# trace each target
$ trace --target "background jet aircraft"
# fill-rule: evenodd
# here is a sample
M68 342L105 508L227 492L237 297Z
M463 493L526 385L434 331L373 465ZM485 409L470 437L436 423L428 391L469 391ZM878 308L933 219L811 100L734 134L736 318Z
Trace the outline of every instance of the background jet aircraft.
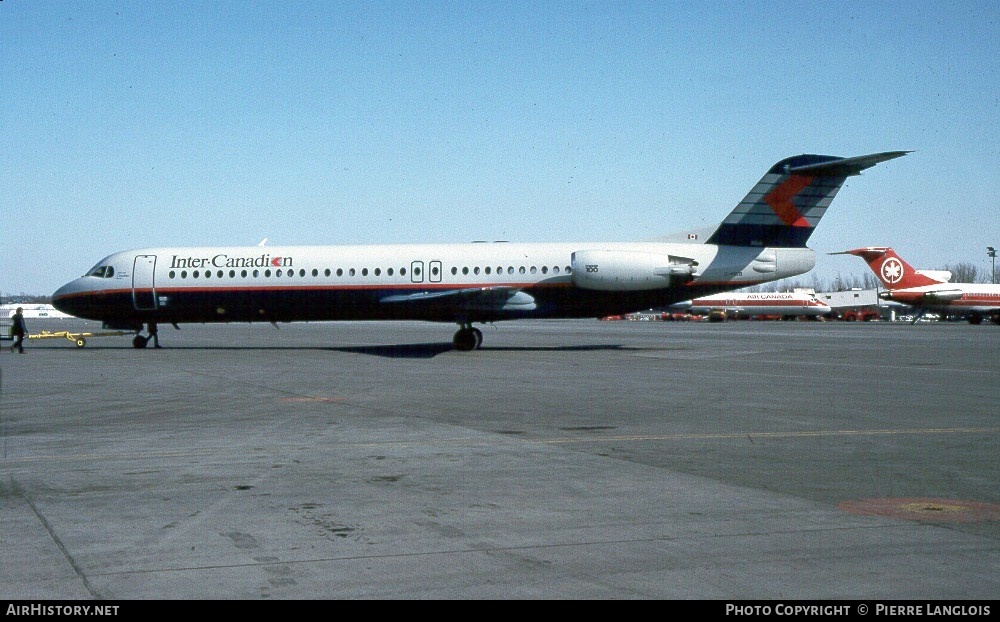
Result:
M951 273L946 271L915 270L889 247L866 247L833 254L849 254L863 258L888 291L880 293L882 298L913 306L918 311L917 320L925 312L965 316L971 324L978 324L988 315L993 323L1000 324L1000 284L950 283Z
M714 311L722 311L731 316L760 316L769 315L790 318L801 316L813 317L831 314L831 308L816 298L815 294L798 292L768 293L729 292L699 298L674 304L668 307L668 311L679 311L707 315Z
M804 245L847 177L908 152L894 151L849 158L821 155L798 155L777 162L715 230L704 236L693 231L653 241L626 243L490 243L360 246L151 248L114 253L54 293L53 304L63 312L104 322L107 327L136 329L135 348L145 347L149 337L139 334L144 323L153 335L158 323L219 322L419 319L458 323L454 344L461 351L481 346L482 332L472 324L523 318L578 318L627 313L802 274L815 266L815 253Z

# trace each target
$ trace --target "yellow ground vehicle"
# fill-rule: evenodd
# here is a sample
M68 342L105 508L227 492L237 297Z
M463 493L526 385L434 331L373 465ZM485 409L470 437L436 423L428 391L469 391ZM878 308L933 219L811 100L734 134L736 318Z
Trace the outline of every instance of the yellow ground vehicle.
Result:
M54 332L44 330L36 334L28 334L27 339L39 339L64 338L74 343L76 347L81 348L85 346L87 337L118 336L132 334L132 331L110 331L88 332L81 332L75 333L67 331L58 331Z

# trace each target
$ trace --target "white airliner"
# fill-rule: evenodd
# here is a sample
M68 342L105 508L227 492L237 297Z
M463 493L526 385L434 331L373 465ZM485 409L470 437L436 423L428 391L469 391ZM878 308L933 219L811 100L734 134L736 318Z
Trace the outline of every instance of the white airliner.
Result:
M947 271L927 270L916 270L895 253L891 247L867 247L832 254L850 254L863 258L888 291L880 293L883 299L899 302L914 307L918 312L915 322L926 312L963 316L972 324L980 324L984 317L990 317L993 323L1000 324L1000 284L950 283L951 273Z
M800 316L813 317L830 314L832 309L813 294L798 292L750 293L746 292L727 292L676 303L667 308L671 311L681 311L698 314L709 314L715 311L722 311L727 315L740 317L757 316L780 316L784 318L794 318Z
M25 303L12 303L0 305L0 318L8 318L12 316L17 308L22 308L22 314L25 319L63 319L73 317L65 313L58 311L50 304Z
M104 258L85 275L61 287L51 299L56 308L76 316L101 321L109 328L135 329L134 347L145 347L149 338L140 334L143 323L155 335L157 323L220 322L418 319L458 323L453 345L461 351L480 347L483 333L472 324L523 318L582 318L627 313L802 274L815 266L815 253L804 245L847 177L909 152L896 151L848 158L819 155L797 155L776 163L717 228L631 243L476 243L429 245L152 248L119 252Z

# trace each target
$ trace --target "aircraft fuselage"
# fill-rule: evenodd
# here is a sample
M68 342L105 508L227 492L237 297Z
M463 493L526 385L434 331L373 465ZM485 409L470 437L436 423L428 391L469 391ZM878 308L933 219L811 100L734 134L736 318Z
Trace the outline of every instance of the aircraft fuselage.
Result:
M676 243L556 244L494 242L436 245L148 248L111 254L86 274L59 289L52 299L56 307L76 316L121 325L151 322L222 322L416 319L466 323L531 317L542 318L591 317L642 310L721 291L801 274L814 267L814 252L807 248L758 248Z

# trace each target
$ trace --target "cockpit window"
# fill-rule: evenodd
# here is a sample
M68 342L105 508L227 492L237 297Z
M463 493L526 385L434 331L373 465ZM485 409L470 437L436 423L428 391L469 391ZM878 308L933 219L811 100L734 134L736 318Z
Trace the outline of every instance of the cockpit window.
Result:
M86 273L85 276L90 276L102 278L110 278L114 276L115 272L114 267L106 264L102 262Z

